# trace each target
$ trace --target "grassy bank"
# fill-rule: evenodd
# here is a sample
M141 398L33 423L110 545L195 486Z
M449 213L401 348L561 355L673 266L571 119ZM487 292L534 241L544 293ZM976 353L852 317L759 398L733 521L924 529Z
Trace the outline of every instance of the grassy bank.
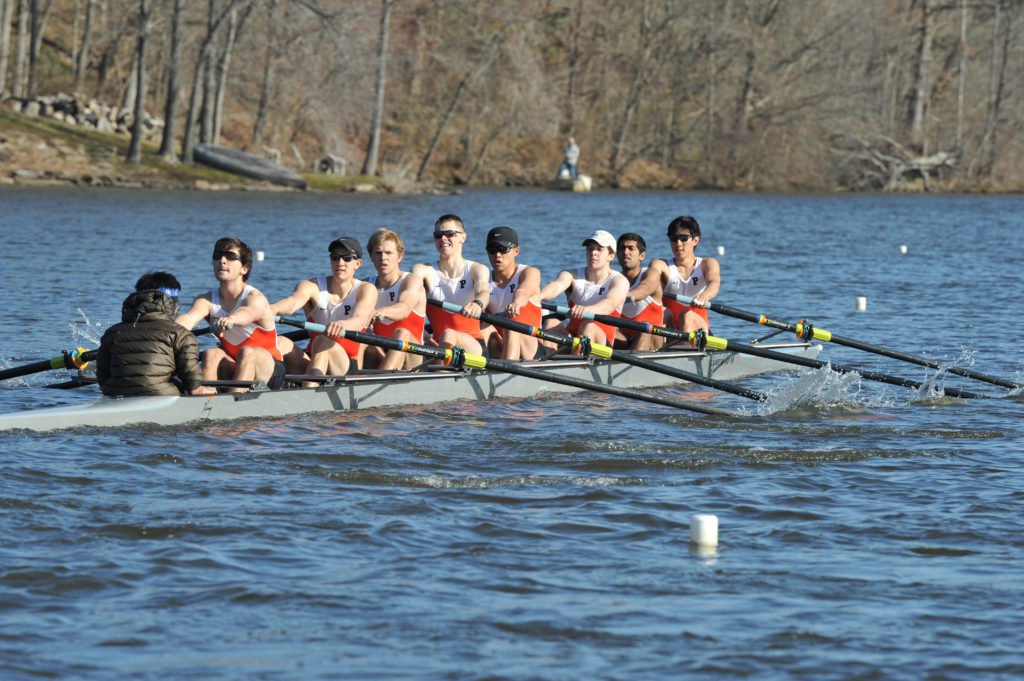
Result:
M170 163L156 156L158 145L143 142L141 163L125 162L130 140L126 136L68 123L45 117L25 115L0 105L0 183L25 185L44 184L192 189L282 189L273 185L220 171L197 164ZM363 176L333 176L312 172L301 172L311 191L385 190L385 182L380 178Z

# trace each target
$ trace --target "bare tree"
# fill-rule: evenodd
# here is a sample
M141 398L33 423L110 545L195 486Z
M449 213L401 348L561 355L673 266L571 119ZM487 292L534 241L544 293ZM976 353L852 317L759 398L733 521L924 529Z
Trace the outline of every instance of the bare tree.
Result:
M136 49L136 96L134 102L132 133L128 151L126 157L126 161L137 164L141 162L141 148L145 125L145 108L147 89L147 46L150 28L150 0L139 0L138 25L138 33Z
M10 40L14 6L18 0L0 0L0 94L6 92L7 82L8 59L10 48Z
M81 41L75 62L74 83L73 88L74 92L82 92L85 73L90 61L92 31L95 5L95 0L85 0L86 4L85 18Z
M174 150L181 85L180 80L180 73L182 65L182 51L183 35L182 26L185 0L172 0L171 11L171 36L170 57L168 65L168 82L164 108L164 127L158 156L165 161L173 163L177 162L177 157Z
M363 175L374 175L377 171L378 158L380 151L380 140L382 128L384 100L387 77L386 73L387 67L390 16L396 0L381 0L381 13L379 29L377 60L377 72L373 116L368 147L362 171Z

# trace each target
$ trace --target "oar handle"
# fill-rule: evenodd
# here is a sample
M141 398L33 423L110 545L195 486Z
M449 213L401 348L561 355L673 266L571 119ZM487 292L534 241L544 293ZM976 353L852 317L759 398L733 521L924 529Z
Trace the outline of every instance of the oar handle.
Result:
M696 346L699 335L694 332L685 332L643 322L639 322L609 315L602 315L589 312L585 312L582 317L601 323L617 327L684 341ZM703 340L704 347L716 350L726 350L726 340L705 334ZM546 302L541 304L544 309L561 314L569 314L572 309L568 307Z
M442 360L446 366L452 366L456 368L467 366L474 368L485 368L487 358L463 351L459 348L438 348L417 344L358 331L344 330L338 336L355 342L434 358ZM290 319L285 317L275 316L275 321L287 325L301 328L313 333L326 334L326 326L318 323Z
M591 342L585 338L555 333L502 316L482 311L479 318L483 321L502 328L552 342L571 348L574 354L579 354L607 359L611 359L613 351L611 347ZM462 313L463 307L453 303L428 298L428 303L441 308L454 314Z

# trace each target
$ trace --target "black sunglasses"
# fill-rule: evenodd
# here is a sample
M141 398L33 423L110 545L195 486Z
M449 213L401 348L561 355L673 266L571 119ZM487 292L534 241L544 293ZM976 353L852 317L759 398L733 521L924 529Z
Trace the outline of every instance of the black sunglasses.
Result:
M687 233L678 233L669 237L670 241L672 242L676 241L687 242L696 237L692 235Z
M231 261L238 261L242 259L241 255L233 251L227 250L213 250L212 260L218 260L225 258Z
M515 245L499 246L501 245L486 245L486 252L489 254L504 254L508 253L516 247Z
M433 238L436 240L445 237L451 238L458 234L463 233L458 230L435 230L433 233Z
M329 254L332 261L344 260L346 262L350 262L359 258L360 257L356 255L351 253L338 253L333 251Z

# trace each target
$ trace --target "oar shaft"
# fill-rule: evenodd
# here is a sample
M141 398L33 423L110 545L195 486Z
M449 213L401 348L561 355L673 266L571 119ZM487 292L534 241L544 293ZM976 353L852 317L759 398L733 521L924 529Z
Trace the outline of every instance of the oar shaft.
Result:
M66 352L49 359L3 370L0 370L0 380L8 379L55 369L75 369L88 363L96 358L96 351L85 351L81 348L74 351Z
M710 415L729 416L737 415L730 411L624 388L612 386L555 374L545 370L528 368L510 361L491 359L469 353L461 352L461 360L464 365L479 369L487 369L519 375L537 380L620 396ZM365 333L345 330L342 336L356 342L441 359L448 365L460 354L450 348L436 348ZM299 322L278 316L277 321L319 333L326 332L326 326L309 322Z
M636 356L627 352L617 351L608 346L595 343L589 343L591 355L607 359L611 359L700 385L760 401L767 399L764 394L738 386L680 369L664 366L656 362ZM577 350L583 342L581 338L552 332L534 327L500 316L482 312L479 319L495 326L537 337ZM457 312L461 310L460 306L431 299L427 301L450 312ZM617 322L626 322L632 320L623 320L613 317L608 318Z
M941 362L920 356L838 335L822 329L804 327L804 321L797 324L769 319L764 315L759 315L740 309L716 303L708 303L702 306L716 313L796 333L803 338L806 330L814 340L828 342L935 369L1012 389L1016 389L1024 386L999 377L965 368L945 365ZM693 299L687 296L670 295L670 297L684 304L693 305Z

